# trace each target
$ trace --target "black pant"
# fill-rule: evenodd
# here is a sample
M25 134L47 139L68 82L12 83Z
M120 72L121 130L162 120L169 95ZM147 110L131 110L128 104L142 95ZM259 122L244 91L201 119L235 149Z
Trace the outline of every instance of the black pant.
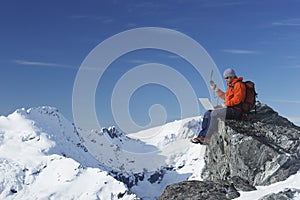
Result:
M217 131L217 118L224 119L241 119L242 113L240 110L230 107L226 108L222 108L214 110L209 110L205 112L202 122L202 130L199 132L198 137L206 137L208 132L209 132L209 137L216 129Z

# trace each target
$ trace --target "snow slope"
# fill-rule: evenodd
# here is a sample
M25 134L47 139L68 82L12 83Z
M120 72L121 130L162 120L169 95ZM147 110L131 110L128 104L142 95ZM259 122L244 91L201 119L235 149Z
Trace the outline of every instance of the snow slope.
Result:
M297 174L290 176L287 180L280 182L278 182L268 186L259 186L255 187L258 189L256 191L246 192L241 192L240 191L241 195L238 199L237 197L236 200L251 200L258 199L262 197L271 193L279 193L279 192L289 188L294 189L300 189L300 170ZM300 200L300 193L297 193L294 198L294 200Z
M59 114L55 108L47 107L26 110L22 109L18 110L7 117L0 116L0 199L116 199L123 196L123 199L134 199L135 195L126 195L127 190L126 186L109 175L99 167L96 160L90 155L86 151L81 145L73 126L63 116Z
M199 117L185 119L166 124L162 126L126 135L113 127L101 130L86 131L75 129L74 125L63 117L56 108L44 107L25 109L20 109L8 116L0 116L0 199L127 199L156 199L162 192L167 185L186 180L201 180L201 170L205 164L203 159L206 146L196 145L189 142L199 128ZM300 188L300 172L285 181L262 187L257 187L258 191L242 192L238 199L257 199L272 192L276 193L281 191L285 188Z
M204 165L204 161L203 157L205 150L205 146L195 145L190 142L190 138L193 138L199 127L199 117L195 117L169 123L162 126L153 128L136 133L126 135L122 133L115 128L104 129L101 131L94 131L85 136L85 132L79 136L85 140L84 145L88 148L90 153L98 160L101 165L105 166L112 170L117 179L121 180L127 184L131 191L135 193L139 197L145 199L153 199L158 197L163 191L166 186L173 183L191 179L200 179L201 170Z

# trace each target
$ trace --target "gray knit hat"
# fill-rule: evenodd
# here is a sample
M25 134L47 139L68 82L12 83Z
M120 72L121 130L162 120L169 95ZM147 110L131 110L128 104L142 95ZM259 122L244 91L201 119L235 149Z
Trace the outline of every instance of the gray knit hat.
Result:
M236 76L235 71L231 68L229 68L225 70L223 74L224 77L235 77Z

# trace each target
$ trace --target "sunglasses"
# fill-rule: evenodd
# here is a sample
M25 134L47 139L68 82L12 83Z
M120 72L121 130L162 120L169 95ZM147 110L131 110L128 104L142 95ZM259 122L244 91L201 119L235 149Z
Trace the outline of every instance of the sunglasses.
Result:
M224 79L230 79L232 77L224 77Z

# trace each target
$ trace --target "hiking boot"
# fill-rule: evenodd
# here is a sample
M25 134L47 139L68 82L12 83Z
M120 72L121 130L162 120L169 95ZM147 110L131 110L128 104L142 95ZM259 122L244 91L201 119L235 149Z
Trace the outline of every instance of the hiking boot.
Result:
M201 137L196 137L192 139L191 140L192 143L199 144L197 143L204 144L205 142L205 137L199 136Z

